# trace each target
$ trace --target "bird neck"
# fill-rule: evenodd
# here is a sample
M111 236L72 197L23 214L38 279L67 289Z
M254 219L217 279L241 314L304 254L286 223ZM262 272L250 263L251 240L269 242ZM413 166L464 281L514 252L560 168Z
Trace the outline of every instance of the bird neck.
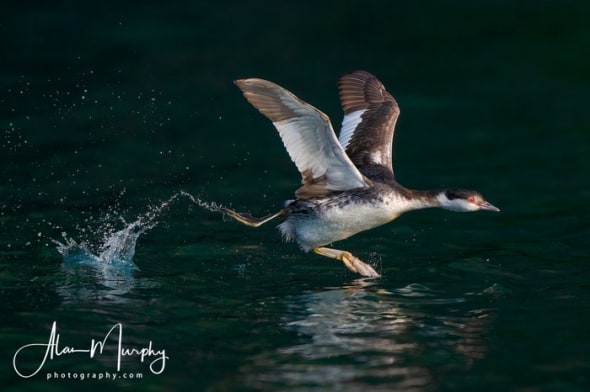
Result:
M452 211L458 212L473 211L470 204L466 203L466 201L460 198L449 198L449 189L439 189L437 190L413 191L415 196L417 208L425 208L436 207Z
M449 202L448 198L446 196L446 191L438 189L436 190L411 190L407 189L405 195L410 203L409 210L413 210L438 207L439 208L448 208Z

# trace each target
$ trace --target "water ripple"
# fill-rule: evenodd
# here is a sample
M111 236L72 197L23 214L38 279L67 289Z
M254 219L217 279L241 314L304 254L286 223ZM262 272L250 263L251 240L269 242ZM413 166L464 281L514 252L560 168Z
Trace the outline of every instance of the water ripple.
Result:
M466 298L446 297L444 292L432 289L423 284L413 283L402 287L386 289L360 280L351 285L290 297L287 303L282 326L299 337L299 343L279 348L274 356L264 354L254 359L254 367L274 368L273 374L263 373L249 381L256 387L286 385L293 389L311 387L321 389L327 387L343 390L364 389L377 383L386 390L400 390L417 391L426 390L433 377L430 370L434 364L444 367L451 363L466 369L486 355L487 347L483 337L489 327L490 313L488 309L465 306Z

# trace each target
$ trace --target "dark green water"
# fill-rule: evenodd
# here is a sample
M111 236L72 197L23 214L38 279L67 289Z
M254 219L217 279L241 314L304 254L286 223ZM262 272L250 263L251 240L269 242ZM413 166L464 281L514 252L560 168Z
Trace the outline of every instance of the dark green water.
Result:
M0 20L0 164L0 384L3 390L236 390L445 391L449 390L584 391L590 389L590 189L589 176L590 6L584 1L425 3L366 2L218 3L149 2L143 5L112 2L82 7L64 3L4 7ZM260 215L276 211L299 184L299 176L271 125L244 100L231 80L256 76L278 82L330 115L337 129L341 120L336 84L339 74L365 68L378 76L398 100L402 112L395 137L394 163L398 180L410 188L468 187L480 190L502 213L457 214L435 210L410 213L389 224L337 244L376 266L383 278L361 281L337 262L299 251L295 245L282 243L272 224L255 230L228 221L181 196L157 214L157 207L183 190L203 199ZM46 361L36 376L24 379L16 373L13 359L18 349L33 342L47 345L53 321L60 336L59 347L87 348L120 322L124 347L163 349L168 358L160 375L148 368L158 355L123 357L118 375L142 373L143 379L78 379L83 375L117 374L116 339L110 338L103 354L90 358L88 353L63 354ZM138 236L131 267L113 267L61 257L54 240L65 242L62 233L97 253L110 235L151 213L154 227ZM41 362L46 349L37 345L16 358L16 368L29 375Z

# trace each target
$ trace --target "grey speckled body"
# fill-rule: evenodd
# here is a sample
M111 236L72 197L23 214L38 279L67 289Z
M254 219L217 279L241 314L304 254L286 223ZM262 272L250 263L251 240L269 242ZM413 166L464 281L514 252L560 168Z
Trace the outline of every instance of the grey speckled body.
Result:
M400 186L392 186L381 183L375 183L369 188L361 188L348 191L339 192L323 198L301 199L287 201L285 207L285 219L278 227L285 239L289 241L295 241L306 251L344 239L363 231L380 226L393 220L403 213L410 210L437 206L427 197L431 192L410 191ZM414 197L409 197L410 192Z

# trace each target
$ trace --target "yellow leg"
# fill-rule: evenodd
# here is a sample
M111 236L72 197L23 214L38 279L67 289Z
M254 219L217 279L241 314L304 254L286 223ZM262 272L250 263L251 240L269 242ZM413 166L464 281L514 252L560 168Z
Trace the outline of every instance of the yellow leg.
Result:
M360 274L367 277L378 277L380 276L373 268L356 257L349 252L330 248L321 247L317 247L312 250L317 254L342 261L347 268L352 271Z
M282 209L278 212L261 218L257 218L247 213L239 213L235 211L225 208L219 209L225 214L229 216L239 222L248 226L253 227L258 227L267 222L275 218L284 214L284 210Z

